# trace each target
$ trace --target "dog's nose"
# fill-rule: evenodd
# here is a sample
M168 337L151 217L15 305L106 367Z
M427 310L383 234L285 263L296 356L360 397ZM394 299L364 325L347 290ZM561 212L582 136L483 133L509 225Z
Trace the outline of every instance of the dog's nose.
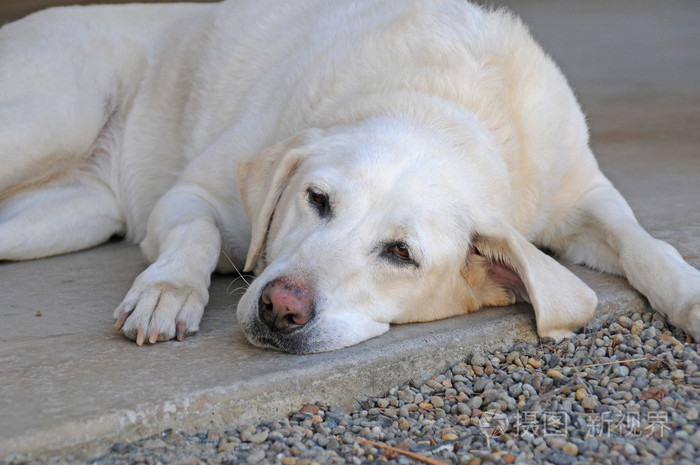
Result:
M259 316L272 330L280 332L289 332L306 324L314 316L314 299L313 292L309 286L291 278L283 277L266 283L259 301Z

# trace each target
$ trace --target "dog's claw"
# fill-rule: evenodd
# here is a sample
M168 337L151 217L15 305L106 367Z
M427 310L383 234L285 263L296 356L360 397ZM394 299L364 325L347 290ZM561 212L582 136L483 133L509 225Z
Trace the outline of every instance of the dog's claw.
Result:
M115 321L114 326L115 330L120 331L123 326L126 320L132 312L122 312L119 316L117 320Z
M187 328L186 327L186 323L181 321L176 324L176 337L178 341L182 342Z
M159 330L155 329L151 331L148 338L149 343L153 344L157 342L158 340L159 334Z
M144 330L142 329L144 328L139 327L137 333L137 335L136 342L138 346L142 346L145 340L146 335Z

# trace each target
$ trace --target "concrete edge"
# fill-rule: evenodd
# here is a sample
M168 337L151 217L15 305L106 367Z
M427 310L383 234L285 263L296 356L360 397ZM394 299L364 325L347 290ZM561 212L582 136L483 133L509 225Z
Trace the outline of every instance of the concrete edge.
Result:
M431 323L396 326L388 333L378 338L336 352L338 356L332 361L274 374L264 379L242 380L238 383L191 393L180 399L165 399L157 404L140 405L133 409L108 412L97 416L61 423L48 428L34 429L0 440L1 464L15 464L59 455L84 460L98 457L107 453L114 442L136 440L172 428L188 431L200 431L208 428L274 420L297 410L305 404L315 402L340 405L347 410L352 408L357 397L379 395L391 387L412 380L421 381L466 359L467 355L496 350L506 350L519 341L537 343L533 311L527 304L512 307L484 309L467 315ZM598 293L599 303L595 315L586 327L590 330L598 329L609 317L638 312L648 306L646 299L632 289L624 280L575 267L574 271ZM260 391L261 381L265 386L265 392ZM361 366L356 363L358 359L364 360Z

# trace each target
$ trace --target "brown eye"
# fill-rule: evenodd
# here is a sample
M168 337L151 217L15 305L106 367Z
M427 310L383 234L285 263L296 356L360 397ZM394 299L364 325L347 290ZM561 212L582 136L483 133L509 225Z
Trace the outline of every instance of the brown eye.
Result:
M328 196L324 193L314 189L309 188L307 191L307 198L308 202L317 212L320 217L323 218L329 217L331 213L331 209Z
M411 261L410 253L408 248L405 244L401 243L397 243L390 246L389 252L394 256L399 259L403 261Z
M399 267L403 267L410 266L416 268L420 267L419 263L414 258L410 248L405 242L397 241L385 242L382 246L380 254L380 257L392 264Z

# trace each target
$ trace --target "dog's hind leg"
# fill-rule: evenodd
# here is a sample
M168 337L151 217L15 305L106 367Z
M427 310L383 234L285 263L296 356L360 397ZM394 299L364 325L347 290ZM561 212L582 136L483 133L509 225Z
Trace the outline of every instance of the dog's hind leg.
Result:
M97 245L107 240L112 236L123 234L125 227L114 195L108 187L95 178L84 178L73 180L67 179L61 182L18 193L0 205L0 260L22 260L38 258L75 251Z
M571 261L625 276L631 285L647 297L652 307L666 315L671 323L687 331L696 341L700 341L700 272L685 261L674 247L649 235L638 223L630 207L621 195L602 174L598 174L591 187L578 203L567 221L566 232L562 231L557 235L560 239L549 245L558 253Z
M118 8L69 7L46 10L0 28L0 167L0 203L7 197L25 189L51 182L86 162L97 139L113 116L128 109L147 65L149 33L144 29L129 27L131 17ZM132 23L138 19L134 10Z
M109 156L107 152L96 153L101 135L109 136L108 122L113 111L108 79L100 80L74 66L75 61L85 61L89 57L78 50L76 44L62 44L72 52L57 50L61 44L46 45L47 49L40 48L48 39L43 35L36 36L34 21L29 21L26 28L16 28L13 23L0 30L0 260L20 260L37 258L69 252L97 245L123 229L114 194L94 173L88 173L91 158Z
M90 154L90 149L109 117L112 105L107 93L90 81L84 83L80 76L80 70L71 68L68 54L50 50L42 51L38 49L42 43L20 44L22 37L17 38L5 32L15 25L11 24L0 29L0 164L0 203L12 194L32 186L46 183L64 174L84 162Z
M146 66L147 43L150 34L146 28L129 27L138 19L139 8L121 10L117 7L77 7L46 10L0 28L0 260L30 259L78 250L95 245L123 232L124 226L114 194L106 184L105 169L117 155L110 141L119 139L119 122L127 110Z

